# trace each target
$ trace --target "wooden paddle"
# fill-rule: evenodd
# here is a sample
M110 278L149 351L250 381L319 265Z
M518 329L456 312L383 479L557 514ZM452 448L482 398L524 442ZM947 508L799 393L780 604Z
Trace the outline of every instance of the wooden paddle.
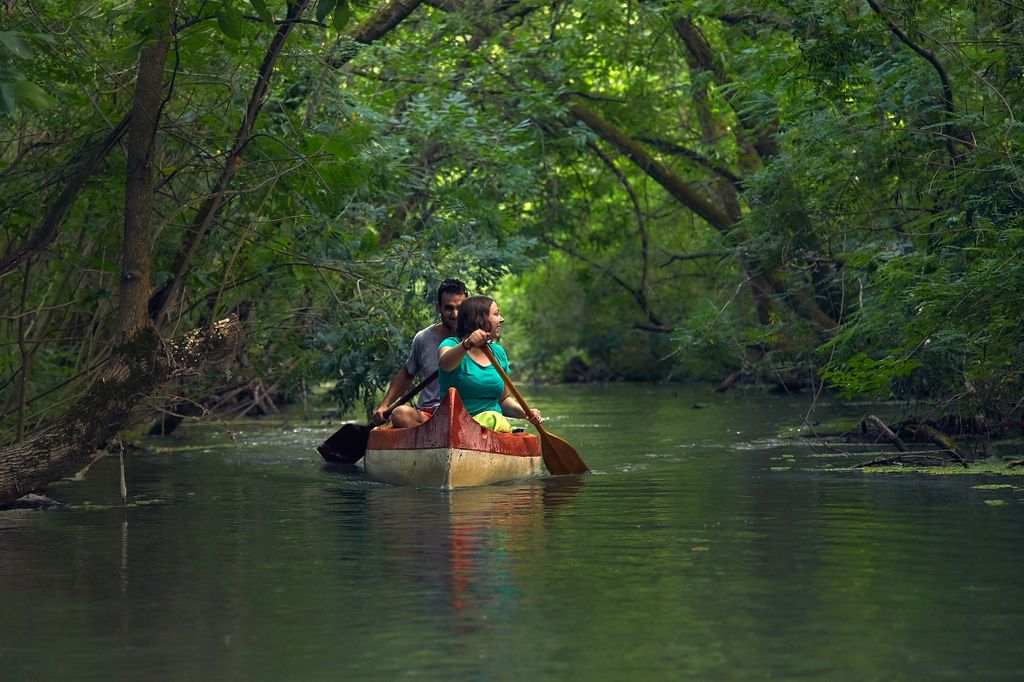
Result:
M543 461L549 472L554 475L571 474L582 474L590 471L586 464L571 445L564 440L546 431L540 423L535 423L541 439ZM489 346L485 344L482 349L503 380L507 388L515 397L526 414L530 414L531 410L522 395L515 386L511 379L498 362Z
M373 427L354 423L346 423L323 443L317 447L317 451L326 462L352 465L356 463L365 455L369 434ZM427 385L436 379L438 372L435 371L391 404L383 415L386 422L395 408L405 403L416 395Z

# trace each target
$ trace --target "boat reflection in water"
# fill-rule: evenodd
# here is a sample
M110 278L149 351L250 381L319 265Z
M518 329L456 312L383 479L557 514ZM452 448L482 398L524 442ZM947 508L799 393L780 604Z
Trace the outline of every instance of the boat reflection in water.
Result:
M519 483L444 491L402 488L376 489L366 495L368 526L374 546L385 553L380 568L400 582L408 600L407 607L427 619L448 624L460 635L496 626L516 608L516 604L532 583L542 583L544 578L536 562L546 541L546 527L571 503L584 484L582 478L569 476L538 479Z

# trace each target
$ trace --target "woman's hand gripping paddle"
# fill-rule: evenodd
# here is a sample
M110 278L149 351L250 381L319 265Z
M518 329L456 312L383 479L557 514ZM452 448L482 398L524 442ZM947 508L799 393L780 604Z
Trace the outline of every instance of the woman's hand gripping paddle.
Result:
M369 435L372 427L354 423L346 423L316 449L324 460L331 463L345 464L349 465L357 463L365 454ZM393 410L414 397L427 385L436 379L437 371L413 387L405 394L392 403L384 414L385 421L389 418Z
M533 424L538 430L541 440L543 461L549 472L554 475L573 474L582 474L591 471L572 446L564 440L546 431L539 422ZM508 375L497 361L488 345L484 344L482 348L490 361L502 378L507 388L517 399L525 414L530 415L531 411L525 400Z

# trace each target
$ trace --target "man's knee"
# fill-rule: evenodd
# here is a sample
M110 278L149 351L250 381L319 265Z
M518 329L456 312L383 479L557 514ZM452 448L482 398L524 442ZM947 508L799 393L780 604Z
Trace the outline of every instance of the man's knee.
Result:
M423 421L422 416L418 410L408 405L402 405L394 409L391 415L391 422L393 427L398 428L405 428L418 425Z

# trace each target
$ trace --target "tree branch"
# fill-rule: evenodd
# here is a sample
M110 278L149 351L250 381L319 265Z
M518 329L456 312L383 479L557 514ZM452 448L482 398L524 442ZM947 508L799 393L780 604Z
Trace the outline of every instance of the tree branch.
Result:
M689 18L684 17L675 20L672 25L687 50L688 63L692 69L709 72L714 81L731 107L739 122L744 133L741 140L748 148L752 147L762 161L775 157L780 151L770 132L777 128L777 122L773 121L767 122L768 131L736 102L736 91L719 61L715 59L710 44L702 32Z
M344 36L339 37L331 49L332 55L328 60L328 65L333 68L340 68L352 60L362 47L371 44L392 30L422 4L424 0L395 0L380 9L365 22L354 30Z
M242 120L217 182L186 231L167 280L150 298L148 307L151 320L161 328L166 311L181 287L181 282L189 268L201 242L219 211L226 201L227 188L241 163L241 153L249 143L255 123L265 103L274 69L285 44L295 25L293 20L279 26L270 44L260 68ZM287 20L298 19L308 5L309 0L299 0L293 4L288 4Z
M695 260L707 258L722 258L733 254L727 250L713 251L698 252L687 254L669 254L669 259L660 267L666 267L674 262L679 261Z
M60 224L67 213L88 181L100 166L110 151L116 146L128 129L131 114L126 114L124 118L98 143L90 150L74 175L49 208L33 234L24 245L9 250L0 261L0 277L14 269L22 259L39 251L48 245L56 238Z
M681 157L693 161L730 182L738 193L742 191L742 179L727 168L712 163L710 159L690 149L669 141L649 136L638 136L634 139L650 145L659 151Z
M568 110L575 117L584 123L599 136L616 148L665 189L676 199L720 231L728 231L735 223L728 215L713 205L693 188L653 157L638 143L594 111L577 101L570 100Z
M588 141L588 146L611 171L624 187L632 203L637 224L638 233L641 241L641 274L639 286L633 294L651 324L658 327L662 326L662 322L653 312L647 295L649 280L649 238L643 213L639 200L624 172L592 141Z
M969 144L953 131L952 119L956 116L951 84L946 69L934 53L916 44L890 17L887 11L882 8L876 0L868 0L869 6L886 24L894 36L929 63L935 70L941 83L942 91L941 101L946 112L951 120L943 126L945 134L944 139L947 150L951 156L951 161L955 164L959 156L953 140L966 144Z

